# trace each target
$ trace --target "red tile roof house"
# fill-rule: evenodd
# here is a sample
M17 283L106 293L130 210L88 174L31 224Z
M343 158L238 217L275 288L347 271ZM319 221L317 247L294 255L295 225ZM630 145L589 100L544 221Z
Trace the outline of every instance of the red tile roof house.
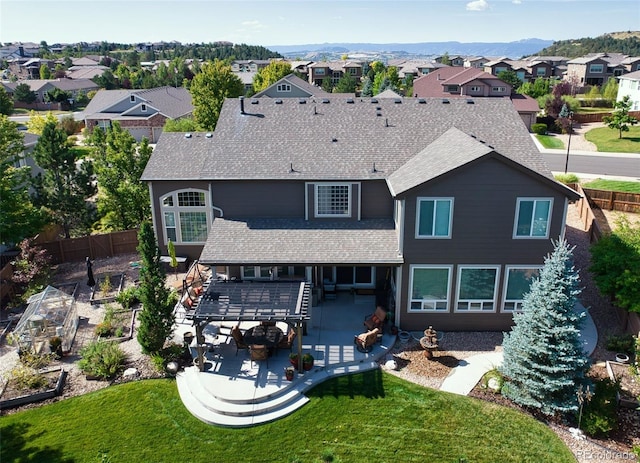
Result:
M445 67L417 79L413 83L413 91L414 97L424 98L428 97L455 98L498 97L511 99L527 129L531 130L531 126L536 122L536 117L540 109L536 100L525 95L513 94L511 85L480 69L474 68Z
M511 102L505 98L453 99L391 99L334 97L329 99L226 99L214 133L163 133L140 179L149 184L154 230L164 254L169 238L176 244L176 252L214 267L228 276L247 281L304 279L318 288L328 279L338 291L387 289L381 297L400 329L421 330L430 325L442 330L502 330L510 328L514 311L521 308L522 297L556 240L564 235L567 206L580 196L554 179Z
M83 112L86 127L90 129L94 127L99 127L106 129L115 120L119 121L122 128L126 130L139 142L145 136L151 144L156 142L162 132L166 120L190 116L193 111L191 96L188 90L182 87L161 87L152 89L126 90L100 90L89 103Z

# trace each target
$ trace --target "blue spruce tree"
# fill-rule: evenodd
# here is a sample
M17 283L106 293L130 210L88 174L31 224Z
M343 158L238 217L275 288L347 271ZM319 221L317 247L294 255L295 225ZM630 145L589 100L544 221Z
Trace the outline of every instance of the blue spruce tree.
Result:
M589 359L582 346L579 329L585 314L579 314L572 310L580 291L578 274L572 264L572 250L565 241L559 241L554 244L554 252L547 256L539 276L532 284L529 292L524 296L523 311L514 315L514 327L510 333L505 333L503 345L504 359L500 369L507 379L502 393L518 404L538 409L546 415L560 415L577 411L578 405L576 391L579 385L587 382L585 376L589 366Z

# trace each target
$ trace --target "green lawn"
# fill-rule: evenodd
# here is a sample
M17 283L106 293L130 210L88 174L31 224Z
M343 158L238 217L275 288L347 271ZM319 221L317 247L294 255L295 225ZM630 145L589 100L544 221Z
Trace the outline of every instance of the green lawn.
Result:
M328 453L341 462L431 462L458 463L463 456L468 462L575 462L571 452L549 428L529 417L514 410L477 400L423 388L377 370L361 374L331 379L309 392L310 402L294 414L272 423L251 428L229 429L207 425L194 418L183 406L173 380L149 380L124 384L0 418L0 434L2 438L0 461L27 462L218 462L315 462Z
M564 149L564 144L562 140L556 137L551 136L547 135L538 135L537 133L536 137L541 144L542 144L544 148L551 149Z
M603 152L639 153L640 153L640 126L631 126L629 132L623 132L623 139L618 138L620 131L606 127L596 128L589 131L585 134L585 138L597 146L598 151Z
M582 185L585 188L596 189L610 191L614 191L628 193L636 193L640 194L640 182L624 181L611 180L599 179L594 180Z

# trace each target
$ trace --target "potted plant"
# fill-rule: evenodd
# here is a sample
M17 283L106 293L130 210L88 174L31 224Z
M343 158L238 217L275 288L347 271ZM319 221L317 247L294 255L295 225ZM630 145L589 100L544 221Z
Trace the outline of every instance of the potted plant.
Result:
M298 365L298 354L296 353L290 353L289 356L289 360L292 366L297 367Z
M49 343L50 351L55 354L57 358L61 358L63 356L62 345L62 338L58 336L55 336L49 339Z
M290 366L285 368L285 374L286 378L288 381L292 381L294 377L295 370L294 367Z
M309 353L305 353L302 358L303 366L304 371L308 371L312 369L314 364L314 357Z

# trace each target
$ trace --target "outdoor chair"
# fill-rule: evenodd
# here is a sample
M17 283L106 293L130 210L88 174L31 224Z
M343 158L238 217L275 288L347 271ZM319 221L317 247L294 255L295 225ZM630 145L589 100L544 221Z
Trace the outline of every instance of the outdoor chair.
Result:
M366 316L364 322L364 326L370 331L377 328L382 332L387 316L387 312L380 306L378 306L373 314Z
M295 329L291 328L290 328L286 336L281 339L277 346L277 349L288 349L290 352L292 349L293 343L295 339L296 335Z
M268 349L266 345L251 345L249 349L252 366L254 361L262 361L262 360L266 361L268 368Z
M374 344L378 341L378 339L380 332L378 328L375 328L365 333L363 333L355 336L354 341L358 350L359 351L364 353L369 352L373 349Z
M234 340L236 347L236 356L237 354L239 349L249 349L249 345L245 342L241 331L238 325L237 325L232 328L230 333L233 340Z

